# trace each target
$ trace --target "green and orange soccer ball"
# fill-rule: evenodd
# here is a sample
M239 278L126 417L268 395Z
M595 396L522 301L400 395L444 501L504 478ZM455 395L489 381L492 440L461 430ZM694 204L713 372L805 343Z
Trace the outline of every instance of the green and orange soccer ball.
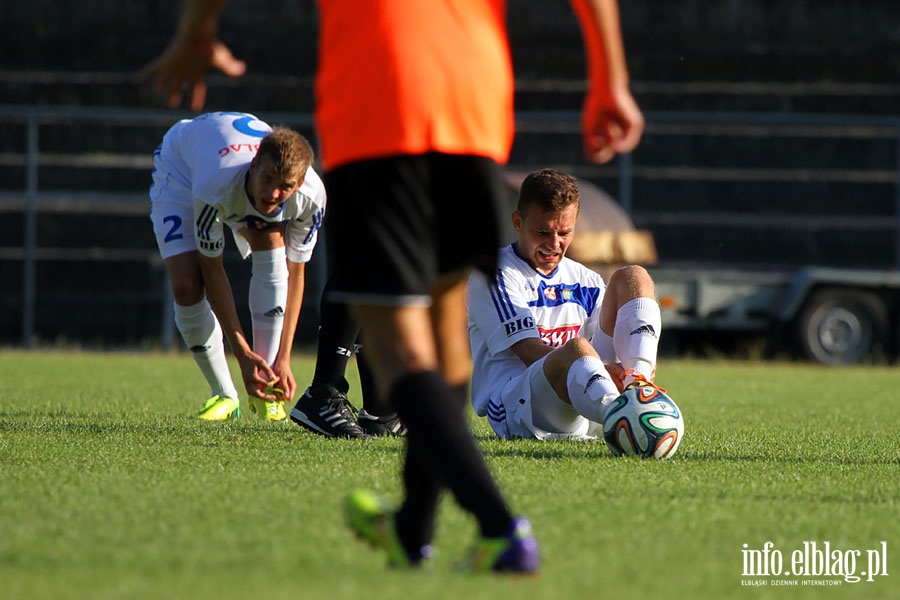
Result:
M604 438L609 449L616 455L638 456L644 458L666 459L672 456L681 444L684 433L684 419L681 411L672 399L662 389L648 385L628 389L608 406L604 411L603 430Z

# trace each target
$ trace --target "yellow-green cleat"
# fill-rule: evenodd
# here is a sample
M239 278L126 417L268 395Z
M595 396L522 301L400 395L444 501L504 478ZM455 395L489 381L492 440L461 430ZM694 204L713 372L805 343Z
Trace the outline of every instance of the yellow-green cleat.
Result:
M346 518L349 526L359 538L367 542L373 547L382 549L387 554L388 564L392 567L407 568L419 566L423 561L432 555L431 546L425 546L413 555L408 554L397 536L394 520L395 510L373 493L363 490L355 490L348 495L345 502Z
M284 403L278 400L272 401L268 401L255 397L249 397L249 411L260 419L271 421L281 421L286 419L286 413L284 409Z
M201 411L197 414L197 418L204 420L216 421L232 419L237 419L241 417L240 405L238 400L223 396L215 395L206 401Z

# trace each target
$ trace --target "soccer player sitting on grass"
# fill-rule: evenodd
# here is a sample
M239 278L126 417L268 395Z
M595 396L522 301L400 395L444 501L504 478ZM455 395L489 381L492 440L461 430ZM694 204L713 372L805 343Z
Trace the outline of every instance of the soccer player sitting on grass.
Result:
M474 363L471 399L477 415L486 416L494 432L502 438L520 437L546 439L603 437L601 425L605 407L628 386L653 385L661 320L653 282L647 271L638 265L619 268L606 284L599 274L564 256L573 238L581 198L574 178L557 170L547 169L529 174L523 182L517 207L511 218L519 240L501 249L496 277L490 281L478 272L470 276L468 288L469 333Z
M223 331L239 364L251 412L266 420L283 420L286 416L282 402L290 400L297 388L290 364L292 346L302 302L306 262L311 258L326 205L325 187L311 165L315 156L307 140L294 130L271 127L248 113L217 112L179 121L168 130L155 153L150 195L152 221L159 249L166 266L174 296L176 325L210 386L211 395L198 414L199 419L218 420L240 417L239 395L229 372L223 340ZM223 262L224 224L228 224L242 257L252 256L249 302L252 324L252 348L242 329Z

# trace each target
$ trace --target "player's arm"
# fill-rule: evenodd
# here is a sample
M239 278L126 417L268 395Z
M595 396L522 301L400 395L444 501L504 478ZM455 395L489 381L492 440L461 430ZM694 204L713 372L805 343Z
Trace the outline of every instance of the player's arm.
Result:
M582 126L585 157L592 162L601 163L609 161L618 153L627 153L634 149L640 140L644 127L644 118L631 93L620 22L618 0L569 0L580 24L587 58L589 87L582 114Z
M206 256L201 252L199 256L200 267L208 299L239 364L244 384L248 394L271 400L275 397L265 394L261 391L276 376L263 358L253 352L240 324L233 298L232 290L224 266L222 254L215 256Z
M253 352L240 324L233 298L232 290L224 268L222 255L210 257L200 253L201 271L208 299L219 321L224 333L239 364L246 390L251 395L271 400L275 397L264 393L262 389L275 378L274 372L262 357Z
M519 341L514 344L511 349L520 359L527 366L529 366L554 350L545 344L538 338L527 338Z
M213 309L235 354L245 353L251 349L250 345L247 341L240 324L233 299L232 290L224 266L222 255L212 257L206 256L200 253L200 267L209 302Z
M297 219L287 223L284 230L285 248L288 270L288 292L278 352L273 363L273 368L280 381L279 385L284 392L286 400L292 399L296 391L296 382L291 369L291 354L305 289L305 266L310 259L317 243L319 228L324 218L326 200L324 188L320 188L314 195L305 212Z
M509 348L528 366L552 350L542 343L528 304L515 292L519 285L511 284L515 279L515 273L505 272L503 276L489 282L481 273L470 276L467 288L467 301L469 312L470 328L476 327L484 337L490 352L495 355Z
M227 0L184 0L182 12L176 32L165 51L141 70L137 77L142 81L153 80L153 88L165 97L169 107L174 108L181 104L184 88L187 87L191 98L190 109L200 111L205 103L206 87L204 76L210 69L215 68L229 76L235 77L243 75L246 70L246 63L235 58L227 46L218 39L218 18Z
M297 385L291 369L291 355L304 294L305 284L305 262L295 262L288 259L288 289L286 306L278 352L272 365L276 375L279 379L279 385L284 392L285 398L289 400L293 398L297 389Z

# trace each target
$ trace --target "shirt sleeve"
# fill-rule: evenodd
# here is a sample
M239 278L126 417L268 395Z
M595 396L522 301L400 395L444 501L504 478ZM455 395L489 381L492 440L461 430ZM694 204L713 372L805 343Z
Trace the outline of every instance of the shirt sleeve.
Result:
M306 209L295 219L288 222L286 229L286 253L288 260L297 263L306 262L310 260L318 239L318 231L322 224L324 217L326 205L325 190L321 189L317 194L306 203Z
M198 251L203 255L211 258L222 255L224 248L224 230L220 212L217 207L207 203L195 196L193 202L194 209L193 211L194 217L193 230Z
M480 331L491 354L497 354L509 348L522 339L541 338L538 329L527 300L523 293L526 288L525 283L514 271L501 268L494 279L490 282L483 275L477 274L471 277L469 283L469 308L472 325Z

